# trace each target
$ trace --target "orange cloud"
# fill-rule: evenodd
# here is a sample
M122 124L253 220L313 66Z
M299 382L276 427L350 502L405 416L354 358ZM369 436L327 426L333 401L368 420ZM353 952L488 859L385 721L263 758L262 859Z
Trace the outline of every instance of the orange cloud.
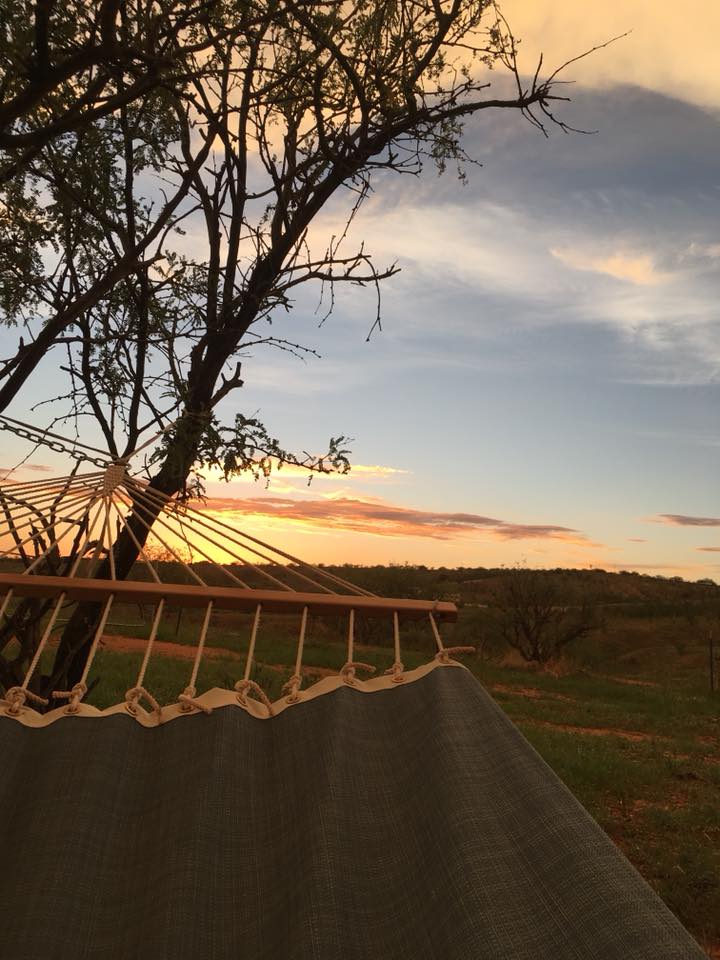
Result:
M378 499L361 499L344 496L331 499L311 500L283 497L245 498L210 498L200 508L212 513L244 514L256 518L306 524L329 529L339 529L390 537L421 537L439 540L449 540L484 534L498 540L513 540L538 538L558 540L585 546L593 546L580 531L554 524L519 524L470 513L449 513L419 510L395 505Z
M551 255L566 265L574 269L604 274L619 280L627 281L637 285L654 285L668 280L668 275L657 271L650 256L643 254L636 255L623 253L616 253L605 256L586 255L575 250L552 248L550 251Z
M703 552L720 553L720 547L696 547L697 551Z
M703 0L687 0L682 5L668 0L637 0L591 5L571 0L555 0L551 3L540 3L535 0L503 0L502 9L522 43L520 47L521 66L526 73L533 73L540 51L544 52L546 64L555 66L601 42L632 29L630 36L570 67L564 78L592 87L634 84L715 109L720 97L720 72L717 68L717 37L720 30L720 5Z

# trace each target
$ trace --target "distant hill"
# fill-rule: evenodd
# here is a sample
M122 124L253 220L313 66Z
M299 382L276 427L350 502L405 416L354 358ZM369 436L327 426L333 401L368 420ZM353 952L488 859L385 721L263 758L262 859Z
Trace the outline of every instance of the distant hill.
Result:
M580 596L597 604L658 604L681 605L686 603L701 604L720 600L720 587L713 580L687 581L680 577L653 576L629 571L613 572L597 569L557 568L537 571L539 575L560 591L569 604ZM435 597L468 604L489 603L502 580L513 574L513 568L434 568L410 565L370 566L344 565L326 567L331 571L374 592L399 597Z

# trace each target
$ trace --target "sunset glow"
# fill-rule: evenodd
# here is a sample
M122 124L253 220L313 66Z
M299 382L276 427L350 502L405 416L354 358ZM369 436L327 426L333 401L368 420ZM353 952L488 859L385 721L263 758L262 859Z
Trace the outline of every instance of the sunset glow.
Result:
M321 325L317 291L299 291L290 311L273 316L273 331L322 355L302 362L287 353L248 350L243 358L244 387L218 406L219 418L229 424L237 412L259 417L287 449L321 451L330 436L350 435L352 471L313 477L297 466L273 470L268 484L245 477L225 483L217 470L206 473L207 511L314 562L489 566L510 565L599 567L720 580L720 507L718 503L720 364L720 248L717 158L720 153L720 74L715 60L720 8L697 0L683 6L639 0L590 7L572 1L508 0L502 7L522 43L520 60L531 75L541 50L550 67L630 30L626 37L567 68L572 102L561 106L563 120L592 134L552 132L548 140L514 115L488 112L467 122L465 147L483 167L468 166L468 186L427 166L423 178L383 177L353 223L350 238L371 252L379 268L397 262L403 271L383 285L382 331L374 330L375 292L352 287L338 291L334 315ZM52 408L36 405L61 393L55 361L49 361L12 413L49 424ZM308 244L324 248L346 220L347 197L323 210L308 234ZM70 469L62 456L39 450L10 477L28 479ZM4 433L0 479L30 452L21 440ZM10 355L18 332L0 330L1 355ZM102 443L88 417L86 440ZM193 251L192 223L183 242Z

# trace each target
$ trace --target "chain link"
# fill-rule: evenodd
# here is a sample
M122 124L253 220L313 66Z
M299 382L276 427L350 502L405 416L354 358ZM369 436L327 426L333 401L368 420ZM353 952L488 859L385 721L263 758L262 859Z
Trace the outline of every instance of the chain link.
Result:
M113 462L111 457L104 458L98 457L85 453L70 445L71 441L65 444L56 440L49 439L42 431L34 431L10 424L0 418L0 431L8 431L31 442L42 445L55 452L68 455L79 463L87 462L103 469Z

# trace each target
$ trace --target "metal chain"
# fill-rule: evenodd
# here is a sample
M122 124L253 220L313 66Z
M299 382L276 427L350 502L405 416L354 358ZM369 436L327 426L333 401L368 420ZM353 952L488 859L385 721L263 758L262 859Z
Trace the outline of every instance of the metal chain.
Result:
M23 427L12 425L3 419L0 419L0 431L7 431L31 442L42 445L55 452L66 454L78 462L87 462L103 469L113 462L112 457L100 458L83 452L71 445L71 441L64 443L57 440L51 440L40 430L27 429Z

